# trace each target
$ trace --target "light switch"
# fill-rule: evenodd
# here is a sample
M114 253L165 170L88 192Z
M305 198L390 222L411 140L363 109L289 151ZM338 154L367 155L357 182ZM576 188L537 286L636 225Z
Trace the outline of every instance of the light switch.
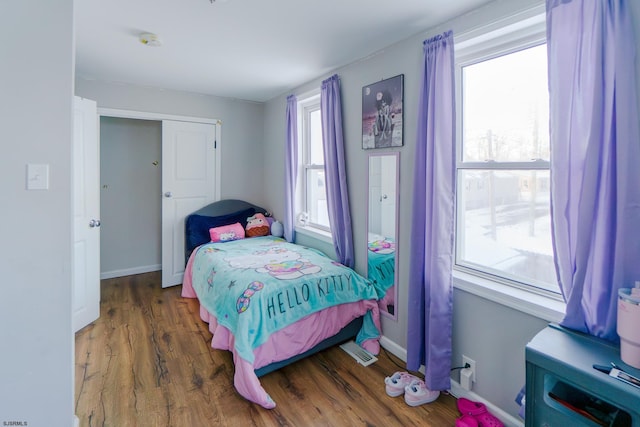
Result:
M49 164L27 164L27 190L49 190Z

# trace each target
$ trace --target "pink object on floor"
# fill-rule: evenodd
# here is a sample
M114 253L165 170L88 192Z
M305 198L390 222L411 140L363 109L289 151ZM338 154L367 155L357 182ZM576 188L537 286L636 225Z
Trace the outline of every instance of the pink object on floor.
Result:
M456 422L455 426L458 427L478 427L478 423L475 418L474 418L470 415L463 415L463 416L457 419L456 418Z
M457 402L458 409L463 416L471 416L476 420L479 427L504 427L503 423L496 417L489 412L484 404L480 402L475 402L465 398L459 398Z

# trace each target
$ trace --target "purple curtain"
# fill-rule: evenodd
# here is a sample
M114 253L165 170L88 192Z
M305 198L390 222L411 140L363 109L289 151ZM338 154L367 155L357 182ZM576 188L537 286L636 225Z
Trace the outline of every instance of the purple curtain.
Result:
M617 291L620 287L631 286L640 276L640 138L638 130L638 117L635 65L635 40L627 0L547 0L547 36L549 71L551 158L551 205L553 238L557 276L568 308L562 325L616 342Z
M340 88L340 83L338 75L334 75L328 79L322 82L321 93L321 114L324 156L325 183L326 187L329 219L335 249L338 260L344 265L353 268L355 264L351 220L349 206L344 150Z
M294 94L287 97L286 116L286 145L285 184L285 194L286 202L283 229L284 227L284 238L289 242L295 241L295 205L296 187L298 159L297 104L297 99Z
M425 383L431 390L445 390L450 388L452 317L452 277L455 192L455 115L454 48L452 30L424 42L424 61L418 115L418 127L415 157L409 287L407 350L407 368L416 371L421 365L425 365Z

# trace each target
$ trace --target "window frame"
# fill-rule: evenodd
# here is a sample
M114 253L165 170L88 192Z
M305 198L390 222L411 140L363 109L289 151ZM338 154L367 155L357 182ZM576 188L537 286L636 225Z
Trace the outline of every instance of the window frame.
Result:
M455 175L459 178L459 171L465 170L496 171L504 170L529 171L535 170L550 171L550 161L541 159L520 162L476 161L463 161L463 71L464 67L479 63L540 45L546 44L546 23L544 14L536 14L527 18L515 20L509 24L495 26L491 29L472 31L455 44L455 58L456 112L458 119L456 123L456 156ZM466 288L473 282L484 288L507 287L525 292L523 295L537 295L557 302L561 300L560 290L551 290L532 283L528 283L480 269L469 263L465 263L458 258L458 237L460 230L464 230L464 225L458 211L462 194L456 189L456 200L454 258L454 275L459 277L458 283L464 282Z
M324 172L324 158L322 164L311 163L311 154L310 145L311 137L310 114L316 111L320 111L321 105L321 96L319 91L315 91L302 96L298 101L298 140L300 156L299 157L299 175L298 173L299 190L296 195L296 225L307 231L318 233L324 235L332 233L330 227L310 220L310 203L308 189L309 172L314 171L320 171Z

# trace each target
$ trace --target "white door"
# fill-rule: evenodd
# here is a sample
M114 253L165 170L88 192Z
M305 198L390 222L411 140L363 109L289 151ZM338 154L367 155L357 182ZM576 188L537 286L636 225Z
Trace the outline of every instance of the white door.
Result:
M216 124L211 124L163 120L162 135L162 187L163 191L162 214L162 288L182 283L185 266L184 249L184 242L185 217L190 213L217 199L215 180L216 156Z
M98 119L96 101L75 97L74 102L73 166L73 206L74 226L73 281L72 324L75 332L97 319L100 313L100 263L99 166Z
M396 186L397 182L396 167L397 158L394 156L381 156L381 195L380 215L381 233L383 236L390 237L397 239L396 232L396 221L395 217L396 213Z

